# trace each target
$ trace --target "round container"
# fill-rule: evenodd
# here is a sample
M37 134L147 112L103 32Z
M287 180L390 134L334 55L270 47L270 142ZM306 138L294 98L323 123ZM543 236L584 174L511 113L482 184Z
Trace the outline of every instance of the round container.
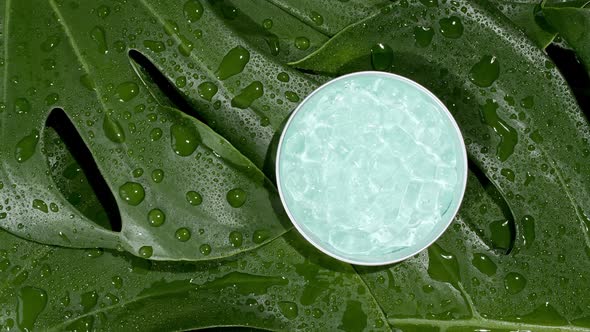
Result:
M401 261L425 249L440 237L450 224L459 209L465 190L467 178L467 156L461 133L451 114L440 100L424 87L404 77L384 72L359 72L340 77L325 84L306 97L288 119L278 145L276 172L279 193L285 209L295 227L307 240L324 253L342 261L359 265L384 265Z

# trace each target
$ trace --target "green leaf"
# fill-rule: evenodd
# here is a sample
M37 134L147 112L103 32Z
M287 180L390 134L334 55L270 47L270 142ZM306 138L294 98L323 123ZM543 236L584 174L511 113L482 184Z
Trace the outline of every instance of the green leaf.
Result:
M3 20L3 80L0 87L4 107L0 116L2 126L0 152L2 163L0 174L0 198L3 202L2 227L20 236L44 243L76 247L122 248L134 254L155 259L196 260L219 258L257 247L282 234L289 225L280 204L275 187L257 168L228 142L205 125L175 109L157 103L134 72L127 51L135 47L155 55L161 47L175 50L170 53L170 63L189 49L183 30L178 32L147 3L117 5L87 3L88 8L56 2L35 3L7 0ZM71 122L94 159L102 176L115 199L122 219L121 232L115 232L92 221L87 211L78 210L64 195L49 175L50 157L45 146L46 119L62 108L66 115L61 122ZM203 63L199 63L199 71L208 75L189 77L188 87L211 81L225 89L217 78L221 71L231 73L235 65L230 63L216 74ZM207 41L214 37L221 20L210 10L201 19L210 21ZM40 33L29 28L33 22L43 22L44 28ZM186 21L181 5L168 8ZM198 249L203 243L211 246L210 254L204 256ZM232 234L240 234L245 239L239 243L231 242ZM265 233L265 238L253 242L253 233ZM228 45L219 45L215 52L229 51ZM231 98L225 99L226 90L218 95L228 104ZM184 65L195 67L190 56ZM208 59L219 59L212 51ZM234 49L250 52L234 44ZM140 30L137 19L146 26ZM168 37L165 28L173 30Z
M544 8L543 12L547 20L559 33L575 51L590 74L590 6L585 8Z
M219 326L247 326L275 330L311 329L316 330L335 330L353 318L354 324L343 329L387 330L385 318L366 287L351 267L326 257L308 245L293 231L258 250L243 253L221 261L193 263L147 261L127 254L110 251L69 249L38 244L21 239L4 231L0 231L0 328L5 329L58 331L71 330L115 330L134 331L157 330L188 330Z
M498 190L514 221L514 230L506 229L502 219L490 222L489 235L465 226L467 219L484 219L486 210L462 209L459 220L428 253L422 253L417 258L387 269L369 269L362 274L395 328L473 329L580 331L589 326L590 293L587 287L590 268L589 146L588 141L589 126L562 77L548 58L499 12L486 1L458 1L428 8L417 0L393 4L389 10L366 19L342 31L315 53L294 64L298 68L332 74L371 69L376 59L370 50L376 45L387 45L392 49L390 70L416 80L431 90L445 102L458 122L466 141L470 158ZM383 283L390 275L394 283ZM549 265L555 273L547 273Z
M348 26L377 12L392 1L389 0L321 0L264 0L284 10L315 29L328 36L332 36ZM435 2L438 0L424 0L424 2Z

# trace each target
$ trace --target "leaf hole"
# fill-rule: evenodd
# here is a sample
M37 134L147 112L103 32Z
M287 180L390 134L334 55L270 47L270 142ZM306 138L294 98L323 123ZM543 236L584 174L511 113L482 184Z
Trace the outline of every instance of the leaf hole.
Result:
M470 161L468 167L469 169L484 189L489 198L489 201L495 206L487 206L487 203L479 207L482 214L490 214L494 211L498 211L494 218L480 218L487 223L485 224L476 225L478 229L478 233L490 243L491 247L505 254L509 254L513 249L516 237L516 229L514 216L510 208L508 203L500 191L486 176L480 167L475 163Z
M556 44L551 44L546 48L546 52L553 61L567 82L575 96L587 119L590 119L590 74L589 76L590 67L587 71L576 55L574 51L560 47Z
M131 60L131 64L136 72L150 93L160 104L172 107L208 125L206 121L199 115L191 104L188 97L185 95L170 81L166 77L149 59L137 50L130 50L128 54Z
M101 227L117 232L121 231L122 221L116 201L101 173L90 151L79 134L73 123L62 109L57 108L52 110L46 122L46 128L43 137L43 143L48 160L51 175L57 187L64 197L85 216Z

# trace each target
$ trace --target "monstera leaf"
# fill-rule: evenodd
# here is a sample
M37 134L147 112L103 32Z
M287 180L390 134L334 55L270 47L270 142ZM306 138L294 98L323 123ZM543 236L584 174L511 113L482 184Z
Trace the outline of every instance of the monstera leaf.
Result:
M539 4L528 1L471 1L403 0L395 1L329 0L183 1L6 1L0 8L1 29L0 132L0 302L0 327L9 330L186 330L225 326L242 326L273 330L532 331L584 331L590 329L590 199L590 127L559 71L541 49L558 33L585 59L586 32L552 12L558 1ZM465 136L471 162L467 193L461 209L448 231L429 249L404 262L379 268L352 267L327 258L289 229L272 182L274 145L286 116L309 93L326 79L348 72L369 69L389 71L411 77L437 94L451 110ZM566 5L583 16L582 4L571 2Z

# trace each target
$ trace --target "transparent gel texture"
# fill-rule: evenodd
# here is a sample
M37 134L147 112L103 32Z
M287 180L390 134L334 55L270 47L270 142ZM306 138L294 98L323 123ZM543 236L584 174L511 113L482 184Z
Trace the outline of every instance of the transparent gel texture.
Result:
M392 76L371 73L350 76L330 83L310 97L300 108L285 130L279 157L279 176L282 195L288 211L306 237L325 250L349 260L370 263L397 260L413 254L430 244L446 227L460 203L465 180L465 159L461 138L445 110L433 97L412 83Z

